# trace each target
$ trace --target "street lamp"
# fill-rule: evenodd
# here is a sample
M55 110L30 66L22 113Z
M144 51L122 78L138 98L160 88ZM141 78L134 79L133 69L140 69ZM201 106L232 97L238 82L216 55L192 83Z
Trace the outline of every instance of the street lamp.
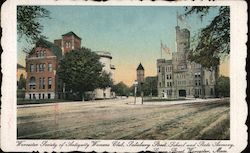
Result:
M134 85L134 95L135 99L134 100L134 104L136 104L136 100L137 88L138 84L137 80L135 80Z

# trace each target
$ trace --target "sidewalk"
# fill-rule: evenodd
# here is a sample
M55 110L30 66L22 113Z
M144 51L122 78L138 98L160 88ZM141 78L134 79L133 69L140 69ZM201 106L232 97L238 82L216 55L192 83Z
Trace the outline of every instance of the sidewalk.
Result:
M44 103L34 104L29 104L21 105L17 105L17 108L22 108L37 107L51 106L56 105L65 105L80 104L84 104L99 103L111 102L115 100L117 101L121 101L125 99L123 98L117 98L113 99L107 99L99 100L83 101L76 101L60 102L45 103L43 104Z
M195 99L188 99L184 100L172 101L164 101L160 102L158 101L148 102L144 101L143 104L144 105L168 105L183 104L191 103L206 102L210 102L224 100L220 98L209 98L205 99L197 98ZM136 100L136 105L141 105L142 103L141 97L137 97ZM134 104L134 102L132 103L127 103L131 105L132 104Z

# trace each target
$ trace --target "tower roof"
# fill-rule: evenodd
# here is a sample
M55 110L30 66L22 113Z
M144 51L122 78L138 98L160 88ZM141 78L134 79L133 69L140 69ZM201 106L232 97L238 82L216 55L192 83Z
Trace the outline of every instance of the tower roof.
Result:
M69 36L73 35L78 38L80 39L82 39L73 32L71 31L67 33L62 35L63 36Z
M144 70L144 69L141 63L140 63L138 67L137 66L137 70Z

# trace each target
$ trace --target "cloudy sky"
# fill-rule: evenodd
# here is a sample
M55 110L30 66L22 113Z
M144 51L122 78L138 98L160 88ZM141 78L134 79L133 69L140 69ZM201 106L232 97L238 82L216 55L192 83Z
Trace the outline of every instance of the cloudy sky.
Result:
M116 67L115 76L115 81L118 82L122 81L130 86L136 78L136 69L139 63L141 62L145 69L146 76L152 76L156 75L156 60L161 57L160 50L160 43L161 41L169 47L173 53L175 50L175 27L177 24L177 12L181 15L184 11L184 7L158 6L43 6L51 12L51 19L41 19L40 22L44 26L43 33L52 43L54 39L61 39L61 35L66 33L72 31L82 38L82 46L89 48L94 51L107 51L111 53L113 57L112 62ZM185 18L186 22L178 22L181 28L189 28L192 37L198 30L208 24L217 13L216 9L201 21L199 17L195 15ZM22 51L27 44L21 40L18 43L18 63L25 65L25 55ZM225 64L221 69L222 74L228 75L228 64ZM163 58L170 58L170 55L163 54Z

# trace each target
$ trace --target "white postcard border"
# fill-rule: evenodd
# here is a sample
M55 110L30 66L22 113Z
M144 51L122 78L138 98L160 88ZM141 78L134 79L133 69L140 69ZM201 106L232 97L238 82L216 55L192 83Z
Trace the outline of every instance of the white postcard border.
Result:
M247 6L245 1L230 1L202 2L151 2L134 2L130 1L122 2L115 2L111 1L105 2L96 2L74 1L66 0L56 1L48 0L44 1L28 0L9 0L2 6L1 21L3 31L3 35L1 42L4 51L2 55L2 69L3 77L1 91L2 89L1 130L1 146L2 150L7 151L71 151L75 150L82 151L95 151L100 152L105 151L112 152L116 151L123 152L154 151L170 151L171 147L156 147L152 145L159 140L119 140L119 142L125 142L126 145L131 141L141 143L145 143L145 146L137 146L133 147L129 146L121 147L112 146L113 140L102 140L99 142L110 144L108 147L93 146L86 149L80 146L77 150L75 147L63 147L65 146L55 148L48 146L17 146L16 108L16 82L16 78L17 48L16 15L16 6L19 5L97 5L139 5L174 6L197 5L226 5L230 6L231 36L231 42L230 46L231 50L230 55L230 89L231 93L230 102L230 140L215 141L211 140L180 140L160 140L161 143L167 143L168 145L176 143L184 144L185 142L189 144L196 143L208 143L212 146L198 146L200 150L205 149L214 150L216 146L211 145L216 143L227 144L234 144L228 151L233 153L240 152L247 146L247 126L245 125L247 114L247 105L245 100L246 94L246 74L245 70L247 50L246 44L247 40ZM28 143L33 143L42 144L43 141L47 141L53 143L61 144L72 141L82 144L91 144L93 140L24 140ZM181 150L187 148L187 146L179 146L178 149ZM147 149L146 144L151 144Z

